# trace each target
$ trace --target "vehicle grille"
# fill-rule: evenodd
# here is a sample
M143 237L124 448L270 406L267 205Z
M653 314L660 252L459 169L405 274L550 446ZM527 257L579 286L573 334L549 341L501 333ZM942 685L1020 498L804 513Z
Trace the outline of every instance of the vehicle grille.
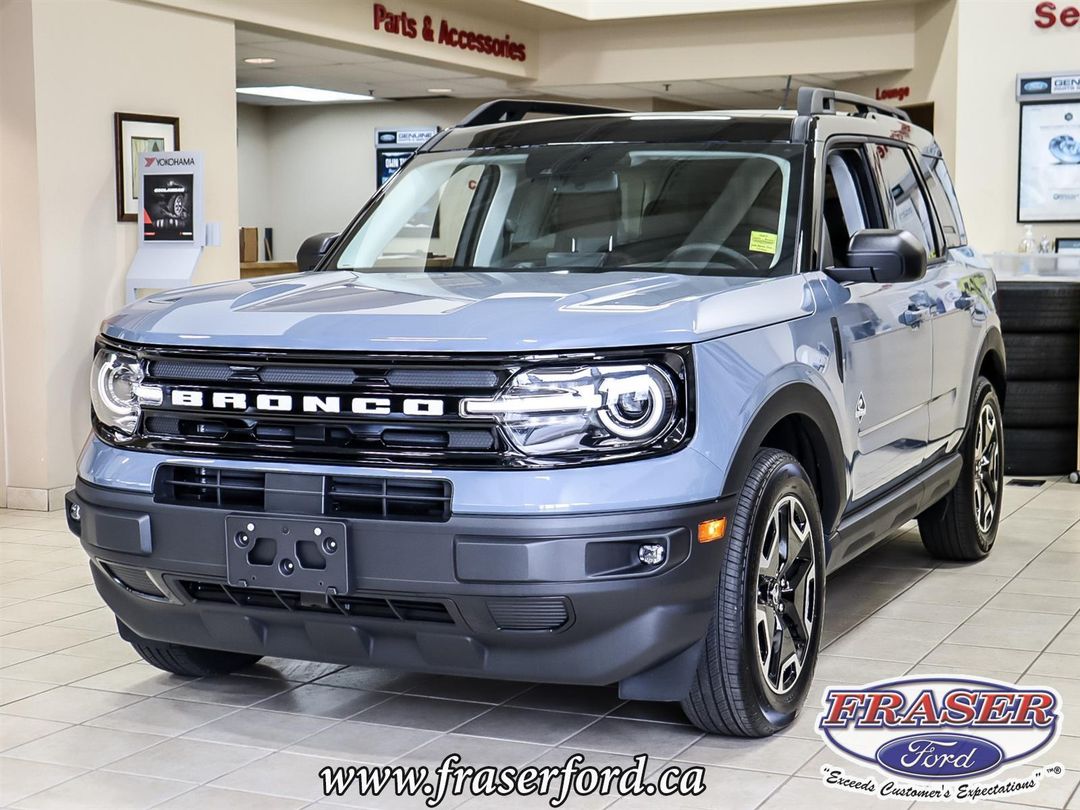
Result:
M508 463L507 446L495 424L463 419L457 405L466 396L491 396L510 376L517 366L497 360L391 358L362 360L330 355L153 349L141 351L147 383L165 388L165 405L147 408L133 445L170 452L254 459L287 459L455 467L492 467ZM408 398L439 400L443 405L443 415L406 415L396 406L386 415L360 415L349 412L298 413L171 407L170 390L202 391L208 401L214 392L278 395L336 397L348 402L351 397L386 397L398 405Z
M101 563L103 567L109 575L129 589L142 595L161 598L165 596L153 581L146 570L112 563L108 564Z
M372 595L341 596L331 599L313 594L257 588L237 588L218 582L179 580L178 584L192 601L303 612L315 612L398 621L452 624L455 620L444 602Z
M164 464L158 467L154 488L155 501L160 503L257 512L266 512L346 518L442 522L450 519L452 498L450 481L440 479L423 479L275 473L199 466Z

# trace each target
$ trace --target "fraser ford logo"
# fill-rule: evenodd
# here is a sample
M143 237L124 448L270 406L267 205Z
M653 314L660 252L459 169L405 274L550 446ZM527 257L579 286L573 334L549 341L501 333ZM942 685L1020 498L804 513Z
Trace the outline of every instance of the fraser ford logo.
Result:
M1036 790L1043 778L1062 775L1059 764L1031 769L1014 779L991 781L1001 770L1033 761L1041 763L1062 730L1061 699L1054 690L1042 687L1023 687L991 680L956 676L928 676L880 682L860 687L829 687L817 725L828 746L852 762L872 766L885 780L846 774L842 768L826 765L822 771L827 785L888 798L935 800L969 800L1004 796Z

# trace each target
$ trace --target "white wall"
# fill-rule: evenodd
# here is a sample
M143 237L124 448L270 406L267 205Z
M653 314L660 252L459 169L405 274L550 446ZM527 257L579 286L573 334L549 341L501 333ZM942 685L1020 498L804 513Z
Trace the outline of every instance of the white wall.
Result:
M374 150L376 128L450 126L477 105L473 100L430 100L432 101L277 107L265 107L265 138L258 135L258 117L244 110L238 118L242 192L241 199L249 201L242 212L243 224L274 228L274 259L292 260L302 240L315 233L342 230L376 189ZM268 166L266 180L246 186L252 176L246 168L260 164ZM252 199L267 193L268 205L260 206ZM258 223L248 221L249 217L263 217Z
M203 151L206 157L206 220L221 222L222 247L207 249L195 275L198 282L238 276L235 63L234 31L232 22L117 0L4 0L2 63L4 98L0 216L4 230L0 251L3 298L3 356L6 380L19 380L18 391L6 385L9 492L32 490L34 498L73 481L75 459L88 431L88 369L92 344L102 318L123 304L123 278L137 245L136 224L116 222L113 115L117 111L180 116L182 147Z
M954 164L958 187L971 242L983 250L1016 251L1025 227L1016 223L1019 108L1015 96L1015 74L1036 71L1080 72L1080 29L1060 26L1045 30L1034 27L1034 3L1023 0L958 0L960 13L957 100L957 146ZM1080 235L1080 223L1034 225L1037 240L1043 233L1053 237ZM1068 4L1058 2L1058 10Z
M237 107L237 144L239 196L239 224L243 227L264 227L270 223L272 195L270 143L266 111L270 108L240 103ZM260 233L260 259L265 258L262 253L261 237Z

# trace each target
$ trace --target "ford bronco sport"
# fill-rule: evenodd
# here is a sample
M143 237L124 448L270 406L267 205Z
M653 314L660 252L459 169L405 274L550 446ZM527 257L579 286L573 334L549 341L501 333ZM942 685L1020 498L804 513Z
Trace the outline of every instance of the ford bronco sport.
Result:
M308 240L298 259L313 272L164 292L132 304L104 322L92 369L93 428L67 505L70 526L91 559L95 583L129 643L152 665L187 676L234 671L266 655L415 671L574 684L617 684L623 698L678 701L701 729L733 735L766 736L790 723L807 695L821 638L827 575L915 517L928 553L949 560L977 560L991 552L1002 508L1004 359L991 269L967 243L951 180L934 139L901 112L859 96L806 87L795 111L638 113L551 102L495 101L430 140L338 237Z

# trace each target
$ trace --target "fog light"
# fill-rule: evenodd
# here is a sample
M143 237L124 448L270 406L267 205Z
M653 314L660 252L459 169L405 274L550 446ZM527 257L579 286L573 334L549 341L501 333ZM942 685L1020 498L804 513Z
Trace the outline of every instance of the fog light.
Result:
M721 518L705 521L699 524L698 531L698 542L703 543L712 542L723 538L726 531L726 516Z
M663 545L657 544L644 544L639 547L638 555L639 559L643 564L650 565L659 565L664 561L665 555L665 549Z
M81 520L81 508L79 504L74 504L74 503L70 505L69 513L71 520L77 522Z

